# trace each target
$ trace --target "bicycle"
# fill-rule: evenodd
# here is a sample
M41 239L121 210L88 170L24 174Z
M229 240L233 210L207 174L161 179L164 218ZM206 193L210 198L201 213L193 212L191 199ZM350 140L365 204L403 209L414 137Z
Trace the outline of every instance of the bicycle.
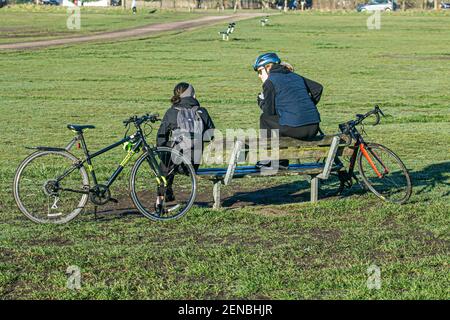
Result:
M410 198L412 191L412 185L410 176L407 169L399 157L392 151L386 147L380 144L366 142L356 127L359 125L363 125L363 121L373 115L376 117L374 126L380 123L381 118L384 114L377 104L374 109L365 114L357 114L355 119L339 125L340 132L351 137L349 145L354 141L353 152L351 156L348 171L339 171L338 175L340 182L340 193L345 187L350 188L353 183L352 178L359 182L354 172L356 162L357 162L360 175L364 186L381 199L392 203L403 204ZM335 163L343 165L336 156Z
M135 155L141 153L132 168L129 182L132 200L137 209L146 217L156 221L177 219L186 214L193 204L196 196L196 182L195 171L189 159L179 151L166 147L155 147L147 142L143 127L160 121L157 114L140 116L133 116L123 122L126 128L125 138L91 154L87 147L83 132L87 129L95 129L92 125L70 125L66 126L76 134L65 148L45 147L30 147L35 151L22 161L15 174L13 185L14 198L21 212L34 222L59 224L69 222L81 212L89 200L96 206L104 205L109 202L118 202L111 197L110 187ZM98 183L92 159L122 145L127 152L124 158L105 184ZM69 150L76 144L84 153L83 160L77 157ZM133 135L126 135L133 123L136 131Z

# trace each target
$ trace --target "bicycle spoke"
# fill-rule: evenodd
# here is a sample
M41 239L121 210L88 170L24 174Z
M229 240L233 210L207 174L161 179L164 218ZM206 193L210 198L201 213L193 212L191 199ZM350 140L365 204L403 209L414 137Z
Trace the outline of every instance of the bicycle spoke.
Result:
M189 162L184 158L179 156L168 148L158 148L155 157L156 165L158 165L158 170L154 170L149 165L141 165L143 161L150 162L142 158L136 162L132 172L132 198L138 208L143 214L152 219L159 220L167 220L176 218L187 212L195 198L195 173ZM162 172L162 177L156 176L156 171ZM166 184L164 182L165 178Z
M85 204L88 197L86 193L85 188L89 181L86 173L78 168L73 169L74 157L64 152L58 152L44 151L31 155L20 170L19 176L15 180L15 197L22 212L35 222L46 223L46 222L59 223L67 222L77 215ZM64 179L58 181L58 177L63 173L69 172Z
M373 192L383 198L389 201L402 203L408 198L411 192L411 188L409 179L406 169L399 159L391 151L386 148L376 144L371 144L369 149L378 170L384 174L380 177L375 173L368 160L361 156L359 160L360 166L360 170L363 176L364 181Z

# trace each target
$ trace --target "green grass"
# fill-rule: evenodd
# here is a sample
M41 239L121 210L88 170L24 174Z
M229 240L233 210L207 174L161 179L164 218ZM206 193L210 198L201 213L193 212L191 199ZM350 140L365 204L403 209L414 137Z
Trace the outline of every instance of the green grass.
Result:
M67 20L69 16L67 8L63 7L27 5L18 5L2 8L0 11L0 43L11 43L50 39L87 35L98 32L105 32L159 23L195 19L199 18L205 15L211 14L212 11L207 12L201 11L190 13L185 10L176 12L168 10L161 10L151 13L149 8L138 10L137 14L133 15L130 10L125 10L116 7L106 8L82 7L80 11L81 27L79 30L71 30L67 28ZM214 11L213 14L221 14Z
M114 44L91 44L34 51L0 52L0 125L4 142L0 144L0 296L4 298L92 298L121 299L137 298L156 299L176 298L365 299L449 299L449 189L450 98L448 77L450 73L449 14L382 14L382 30L366 30L366 15L348 14L291 14L272 17L270 26L261 28L257 19L240 22L230 42L220 41L217 32L222 27L216 26L181 34L174 33ZM166 111L174 84L180 81L192 81L202 104L208 108L218 128L257 128L259 112L255 100L261 86L250 66L257 54L274 49L302 74L325 84L325 93L319 105L325 132L337 132L337 124L368 110L377 102L389 116L378 127L366 127L368 140L385 144L399 155L411 171L414 189L410 202L402 206L387 204L355 187L342 199L330 198L313 205L307 202L307 182L277 177L257 180L238 180L224 190L227 194L271 188L274 201L288 190L299 190L305 202L252 206L238 209L217 211L197 206L178 222L156 223L136 215L105 215L97 222L92 215L82 215L71 223L63 226L37 226L18 213L11 195L12 178L16 167L29 152L24 145L65 145L72 133L64 127L68 123L92 123L98 128L87 132L87 141L93 150L120 138L124 131L121 121L132 114ZM110 174L124 152L117 150L94 163L102 179ZM72 265L81 267L82 287L80 291L66 290L66 268ZM381 290L368 290L366 270L372 263L381 268ZM117 183L126 189L128 172ZM326 184L325 191L334 186Z

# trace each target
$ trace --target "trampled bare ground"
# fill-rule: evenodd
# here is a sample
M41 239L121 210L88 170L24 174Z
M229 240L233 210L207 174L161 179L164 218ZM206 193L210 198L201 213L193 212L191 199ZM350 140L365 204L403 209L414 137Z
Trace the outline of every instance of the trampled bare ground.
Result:
M280 179L262 184L260 179L258 184L252 183L249 178L234 182L231 186L222 186L221 191L221 205L223 209L241 209L245 207L252 207L257 208L262 215L277 216L282 216L286 214L284 205L289 205L303 203L309 203L310 199L310 184L302 177L301 176L282 182ZM97 212L101 217L107 215L113 217L119 215L140 214L133 203L128 192L124 190L120 191L113 192L112 197L118 200L118 203L110 202L103 206L99 206ZM203 208L213 208L212 182L201 180L201 186L197 192L196 200L194 205ZM335 198L337 197L338 184L336 182L322 189L320 195L320 200ZM362 192L358 186L354 186L351 190L346 190L342 196L346 197L353 195L361 194ZM152 191L147 194L142 195L144 200L146 197L154 198ZM86 209L86 213L93 213L93 206L91 205ZM182 196L183 200L187 195ZM254 177L252 180L259 179Z

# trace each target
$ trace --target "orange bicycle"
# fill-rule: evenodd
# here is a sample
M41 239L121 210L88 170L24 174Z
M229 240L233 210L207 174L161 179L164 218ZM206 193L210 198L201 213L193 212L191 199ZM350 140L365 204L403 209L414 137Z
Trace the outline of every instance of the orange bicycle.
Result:
M412 185L410 176L407 169L399 157L392 151L381 144L365 142L361 134L356 127L359 125L363 125L363 121L370 116L376 116L374 125L379 125L381 116L385 116L378 105L373 110L363 115L358 113L355 119L339 125L339 128L342 133L350 136L355 142L354 147L354 151L351 157L348 171L342 171L338 173L340 184L340 192L346 187L352 187L352 179L358 180L354 172L356 162L358 163L359 173L364 185L377 196L383 200L394 203L401 204L405 203L411 195L412 191ZM337 157L336 163L343 165Z

